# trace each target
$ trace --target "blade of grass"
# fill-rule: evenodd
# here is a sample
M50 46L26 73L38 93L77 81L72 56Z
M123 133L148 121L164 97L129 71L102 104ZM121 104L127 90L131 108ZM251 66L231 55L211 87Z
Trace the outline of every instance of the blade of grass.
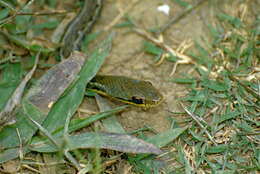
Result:
M71 120L68 130L69 133L76 131L91 124L96 121L107 117L111 116L111 114L114 114L121 111L127 107L127 105L125 106L121 106L119 107L105 112L99 113L90 117L83 119L75 119ZM46 137L38 137L40 136L33 138L32 142L30 143L35 144L41 144L45 142L46 141ZM64 132L64 127L60 127L53 132L53 136L57 137L58 136L62 136L63 130Z
M158 147L163 147L167 145L168 144L173 141L185 131L186 131L188 127L183 127L185 128L180 128L170 129L164 132L151 137L149 137L145 140L148 142L153 144Z
M102 120L103 125L105 128L107 132L118 133L126 133L122 126L117 120L115 115L114 115L110 117ZM111 108L108 103L105 99L98 95L94 96L96 97L97 102L100 109L100 111L104 112L105 111L110 110Z
M8 100L11 96L12 94L19 84L20 80L22 80L22 75L23 73L22 68L20 63L14 64L10 64L8 63L7 65L6 63L1 71L0 91L1 96L0 105L0 110L2 110L6 104Z
M112 116L112 115L121 111L128 107L126 104L125 106L121 106L114 109L113 109L103 112L97 114L83 119L75 119L71 120L69 127L69 133L76 131L82 128L86 127L94 122L98 120L104 119L104 118ZM58 135L63 131L63 127L57 128L54 132L55 135Z
M0 164L8 161L18 157L19 155L20 157L20 153L26 154L27 153L30 151L27 147L23 147L22 152L21 151L20 147L16 147L18 148L11 148L6 150L2 152L1 151L0 158Z
M85 148L102 148L115 150L130 153L145 153L160 154L161 150L156 147L155 146L140 139L135 138L135 137L124 134L112 133L101 133L87 132L89 133L84 133L77 135L73 135L68 137L68 144L65 146L70 150ZM55 152L58 150L53 144L48 141L47 142L39 144L31 144L30 147L31 150L39 152ZM60 137L55 138L58 142L62 142L62 138Z

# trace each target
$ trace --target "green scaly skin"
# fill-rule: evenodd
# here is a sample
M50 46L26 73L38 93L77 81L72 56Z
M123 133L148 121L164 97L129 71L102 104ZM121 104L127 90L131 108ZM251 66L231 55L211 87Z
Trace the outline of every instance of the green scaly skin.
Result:
M163 97L159 92L150 82L141 80L133 79L128 77L122 76L116 76L96 75L91 81L88 85L87 88L100 94L106 96L110 97L114 99L119 100L125 103L132 104L138 106L147 108L156 106L162 102L163 98Z

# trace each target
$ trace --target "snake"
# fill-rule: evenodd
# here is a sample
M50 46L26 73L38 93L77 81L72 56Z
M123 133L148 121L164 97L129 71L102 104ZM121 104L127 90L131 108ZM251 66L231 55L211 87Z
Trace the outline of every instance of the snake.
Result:
M104 75L97 75L87 84L87 89L96 92L96 93L110 98L125 103L141 107L150 108L158 105L162 102L163 98L162 94L155 88L151 82L144 80L140 80L124 76ZM80 11L71 21L68 25L64 33L62 40L62 46L60 50L60 55L62 58L66 58L75 50L80 51L80 44L85 35L89 33L93 27L94 23L96 22L100 15L102 8L103 4L103 0L84 0L84 4Z

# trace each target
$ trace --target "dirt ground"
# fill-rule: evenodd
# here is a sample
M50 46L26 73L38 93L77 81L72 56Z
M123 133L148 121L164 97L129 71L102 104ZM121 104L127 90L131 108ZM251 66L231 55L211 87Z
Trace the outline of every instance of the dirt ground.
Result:
M119 28L115 27L108 30L116 32L116 37L114 38L112 52L99 72L100 74L121 75L151 81L156 88L160 90L164 97L164 101L160 106L146 110L138 108L132 108L125 112L118 117L123 126L129 131L135 129L141 128L146 125L153 128L158 132L162 132L168 129L170 125L169 117L173 117L177 120L182 120L184 115L174 115L169 112L183 112L183 110L178 102L179 98L188 92L184 85L180 85L170 82L170 79L174 79L184 73L194 75L195 71L190 65L179 65L174 75L170 77L174 64L168 61L164 61L161 65L156 65L152 55L144 53L144 38L131 31L128 27ZM184 8L179 6L171 0L144 0L138 1L134 0L130 1L110 0L105 0L104 7L100 18L97 22L93 31L99 31L110 25L120 13L124 13L128 9L127 15L141 28L147 30L157 28L163 26L172 18L183 12ZM232 15L236 15L232 9L240 7L244 1L237 1L211 0L204 3L185 17L175 24L171 26L161 35L164 41L174 49L177 49L183 41L191 40L198 42L204 46L207 46L205 41L209 41L209 29L206 27L209 23L214 25L214 18L217 12L226 12ZM166 4L170 7L169 16L162 12L158 11L158 7ZM250 6L251 10L256 12L257 8ZM126 21L123 17L117 24ZM192 47L186 50L187 51L191 50ZM194 4L192 0L189 3Z
M156 88L160 90L164 97L164 101L160 106L146 110L134 107L124 112L118 117L124 128L129 131L147 126L151 127L158 132L162 132L169 129L170 123L169 118L172 117L177 120L183 120L183 115L173 115L168 111L175 112L183 112L183 110L178 103L179 96L184 96L187 91L183 85L178 85L174 83L170 82L170 80L180 76L180 74L188 72L192 74L194 72L190 65L179 65L176 72L172 77L170 74L173 68L174 64L165 60L161 65L156 65L152 55L144 53L144 38L131 31L128 27L118 28L115 27L108 31L116 31L116 37L114 38L112 51L110 55L106 60L99 73L101 74L118 75L122 75L144 80L147 80L152 82ZM170 0L157 0L127 1L120 1L108 0L104 3L104 7L100 18L96 24L93 32L101 30L110 25L113 20L121 13L131 6L132 7L127 14L139 27L147 30L165 25L171 18L179 14L183 11L182 7L178 6ZM165 43L166 43L175 49L185 40L195 40L200 42L201 38L207 39L208 30L205 26L213 16L212 12L215 4L210 4L206 2L196 10L175 24L169 27L162 35ZM170 11L168 16L162 12L158 11L158 7L164 4L170 5ZM89 110L90 108L88 104L83 104L82 107ZM126 20L123 18L116 23L121 23Z

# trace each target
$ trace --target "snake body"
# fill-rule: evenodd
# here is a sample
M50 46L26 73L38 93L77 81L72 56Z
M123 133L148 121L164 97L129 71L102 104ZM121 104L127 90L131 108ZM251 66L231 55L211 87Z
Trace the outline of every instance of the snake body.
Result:
M91 89L91 90L96 92L99 94L110 97L117 100L130 104L147 108L151 107L156 106L161 102L163 98L162 96L158 91L152 84L152 83L148 81L138 80L123 76L96 75L91 81L88 85L87 88Z
M150 82L141 80L133 79L128 77L122 76L112 76L96 75L87 86L87 88L100 94L126 103L146 108L151 107L158 105L162 101L163 97L160 93ZM100 13L102 6L102 0L85 0L83 7L77 16L72 20L68 26L63 38L63 46L60 51L60 55L65 58L69 56L73 50L80 50L80 43L85 34L89 32L97 19Z

